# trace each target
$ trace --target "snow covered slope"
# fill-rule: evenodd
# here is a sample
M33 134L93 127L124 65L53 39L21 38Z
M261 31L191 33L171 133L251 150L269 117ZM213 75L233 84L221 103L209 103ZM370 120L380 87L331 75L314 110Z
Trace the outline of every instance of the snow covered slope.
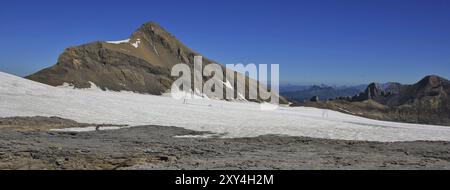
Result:
M251 137L270 134L351 140L390 141L439 140L450 141L450 127L397 123L372 120L321 109L300 107L296 108L282 107L277 110L269 111L262 111L257 103L249 103L229 102L213 100L189 100L187 104L183 104L183 100L176 100L169 97L146 95L127 92L106 92L98 89L76 90L69 87L52 87L25 79L0 72L0 117L23 116L56 116L75 120L79 122L92 123L175 126L195 130L209 131L222 134L226 134L225 137Z

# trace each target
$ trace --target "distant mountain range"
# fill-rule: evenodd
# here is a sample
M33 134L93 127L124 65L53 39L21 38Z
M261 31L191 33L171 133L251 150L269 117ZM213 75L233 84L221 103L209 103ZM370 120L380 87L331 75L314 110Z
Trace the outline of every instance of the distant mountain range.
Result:
M450 81L442 77L431 75L424 78L412 85L404 85L397 83L392 83L382 84L372 83L367 87L365 91L351 97L340 97L332 101L322 102L314 102L296 103L295 106L310 106L331 109L352 114L376 119L427 124L450 125Z
M363 92L367 85L349 86L338 86L316 85L309 86L305 85L303 86L301 85L284 85L280 87L280 94L288 99L292 102L300 102L309 101L312 97L316 97L320 100L325 100L334 99L339 97L352 96L361 92Z

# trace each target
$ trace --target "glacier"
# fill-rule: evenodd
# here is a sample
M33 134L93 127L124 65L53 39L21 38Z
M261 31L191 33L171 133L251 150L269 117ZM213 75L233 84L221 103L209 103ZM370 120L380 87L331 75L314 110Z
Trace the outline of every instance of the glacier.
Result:
M306 107L293 107L281 106L275 110L261 110L259 103L245 102L232 102L210 99L191 99L187 101L174 99L168 96L158 96L128 92L103 91L95 87L88 89L74 89L70 86L54 87L39 83L9 74L0 72L0 117L29 116L55 116L74 120L81 123L111 124L137 126L149 125L172 126L199 131L208 131L219 134L224 134L223 138L252 137L267 135L300 136L317 138L387 142L424 140L429 141L450 141L450 127L442 126L411 124L373 120L333 111Z

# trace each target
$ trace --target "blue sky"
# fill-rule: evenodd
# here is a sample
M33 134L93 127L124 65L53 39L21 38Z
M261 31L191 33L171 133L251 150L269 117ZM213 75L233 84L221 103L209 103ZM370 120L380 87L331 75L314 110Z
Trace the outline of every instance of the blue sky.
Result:
M208 0L123 1L103 0L79 1L12 0L0 2L0 71L24 76L56 63L57 57L67 47L98 40L118 40L126 38L142 24L148 21L157 22L191 48L223 64L245 63L268 64L280 64L281 80L285 82L304 84L318 83L333 84L357 84L375 81L381 82L394 81L405 83L412 83L429 74L436 74L450 79L450 1L446 0L264 0Z

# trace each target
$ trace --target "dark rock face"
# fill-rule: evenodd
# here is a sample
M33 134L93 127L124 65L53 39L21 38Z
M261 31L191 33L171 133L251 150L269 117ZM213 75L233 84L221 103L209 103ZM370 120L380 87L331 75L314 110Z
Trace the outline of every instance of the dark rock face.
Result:
M353 101L363 101L372 99L376 99L381 97L384 96L384 92L379 85L375 83L371 83L366 89L366 90L353 98Z
M92 83L104 90L120 91L120 90L159 95L170 89L170 85L174 80L170 75L170 70L173 65L180 63L192 64L194 53L169 34L158 25L154 23L147 23L137 30L131 37L128 43L126 42L121 43L95 42L89 44L68 48L59 58L57 64L52 67L45 69L26 78L54 86L62 85L66 83L70 84L77 88L90 88Z
M375 83L371 83L366 90L364 94L365 94L366 97L364 98L368 99L372 99L380 95L381 95L381 91L382 91L380 87L376 84Z
M355 96L350 100L355 101L359 101L374 100L378 102L385 102L387 98L388 98L392 95L399 94L402 87L402 85L398 83L388 83L384 84L372 83L366 88L366 90L358 95Z
M114 42L96 42L66 49L64 53L60 56L56 65L45 69L27 77L29 79L54 86L59 86L65 83L72 85L76 88L90 88L92 83L104 90L123 91L130 91L156 95L160 95L170 90L172 84L177 78L171 77L170 73L173 66L180 63L188 64L193 69L194 61L194 56L201 56L187 47L156 23L151 22L143 25L131 35L130 39L124 41ZM248 91L249 87L246 83L247 88L245 92L237 92L248 98ZM203 66L214 62L204 57ZM288 103L284 98L274 95L279 98L281 103ZM246 77L246 80L253 80Z
M399 83L391 82L383 84L380 85L383 91L391 94L396 94L400 93L400 91L403 85Z
M66 83L73 85L77 88L87 88L91 87L91 82L104 90L111 90L118 91L122 90L153 94L159 95L170 87L170 79L166 76L170 76L170 70L166 68L155 66L139 58L105 48L103 43L98 42L67 49L60 57L57 65L43 70L26 78L54 86L62 85Z
M313 102L319 102L320 100L318 96L315 96L311 98L310 101Z

